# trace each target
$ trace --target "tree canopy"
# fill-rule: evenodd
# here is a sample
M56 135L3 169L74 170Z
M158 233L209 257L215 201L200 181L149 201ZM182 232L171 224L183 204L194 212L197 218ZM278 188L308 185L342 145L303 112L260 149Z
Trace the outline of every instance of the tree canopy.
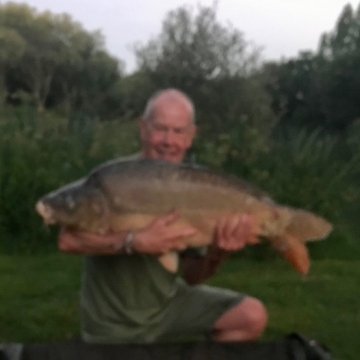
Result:
M13 102L26 100L34 105L41 111L48 106L60 106L66 111L76 108L93 112L100 113L108 98L112 96L111 91L121 78L121 62L107 53L104 47L104 40L100 32L88 32L67 14L53 14L49 12L39 12L25 4L8 3L0 5L0 41L2 46L1 63L1 73L3 80L3 95Z
M168 13L163 23L161 33L147 43L136 47L136 54L140 72L150 79L156 88L176 87L186 92L193 99L197 112L197 118L203 131L207 133L207 138L217 137L222 134L228 134L235 126L242 127L246 122L247 126L257 127L260 133L267 134L275 122L268 97L262 83L262 78L258 76L261 61L260 50L246 41L243 33L229 24L224 26L217 20L216 7L199 6L195 9L187 6L183 6Z
M335 25L334 29L322 35L319 41L319 46L317 52L300 52L298 57L277 63L269 64L265 66L269 81L267 85L273 100L273 108L282 118L284 124L304 125L311 128L319 127L331 132L342 132L349 128L360 116L360 94L358 90L360 86L360 5L356 10L349 4L344 7Z

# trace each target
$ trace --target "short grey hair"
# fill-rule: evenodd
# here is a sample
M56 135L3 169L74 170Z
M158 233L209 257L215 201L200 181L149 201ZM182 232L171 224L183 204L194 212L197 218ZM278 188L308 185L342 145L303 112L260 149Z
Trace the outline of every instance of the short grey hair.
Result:
M186 94L181 91L174 88L167 89L161 90L151 96L147 102L142 117L145 120L150 120L153 114L156 101L161 97L165 95L169 97L169 100L176 102L181 101L187 106L190 113L190 119L192 124L196 123L195 122L195 111L193 103L190 98Z

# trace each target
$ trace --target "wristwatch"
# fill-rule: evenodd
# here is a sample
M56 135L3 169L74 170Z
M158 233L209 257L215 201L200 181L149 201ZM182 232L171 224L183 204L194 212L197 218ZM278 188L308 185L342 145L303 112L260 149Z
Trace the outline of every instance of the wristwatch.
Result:
M129 231L126 236L123 243L122 247L124 250L126 254L130 255L134 253L133 244L134 237L134 233L133 231Z
M122 239L122 241L115 244L114 246L114 250L115 254L122 254L124 253L130 255L134 253L133 244L134 237L134 233L133 231L129 231L126 235L124 239Z

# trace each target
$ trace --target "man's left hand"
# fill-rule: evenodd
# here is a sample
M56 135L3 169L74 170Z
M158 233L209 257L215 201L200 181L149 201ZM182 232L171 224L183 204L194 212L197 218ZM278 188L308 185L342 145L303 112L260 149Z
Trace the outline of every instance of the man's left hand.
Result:
M234 214L221 219L217 225L215 233L215 245L220 249L230 252L240 250L249 244L255 244L259 242L256 234L257 226L256 222L253 216L248 214Z

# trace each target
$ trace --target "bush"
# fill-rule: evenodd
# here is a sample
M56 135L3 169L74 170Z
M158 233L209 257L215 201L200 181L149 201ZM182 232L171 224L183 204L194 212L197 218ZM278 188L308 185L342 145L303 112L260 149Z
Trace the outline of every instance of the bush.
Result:
M105 123L100 123L81 115L75 115L68 120L47 113L39 114L28 108L22 108L17 110L3 113L0 118L0 231L1 236L0 249L6 252L18 252L27 253L47 251L55 248L54 240L56 229L48 229L43 226L41 219L34 210L35 203L44 194L60 186L84 176L94 166L106 160L132 151L136 146L135 130L133 124Z
M81 114L74 114L69 120L47 113L40 114L29 108L21 108L0 114L0 250L7 252L31 253L55 250L56 229L43 227L41 218L34 211L35 202L47 192L86 175L91 168L106 160L133 152L139 148L136 124L125 119L111 122L101 122ZM278 202L310 210L327 217L335 226L335 230L326 243L311 244L312 255L318 257L357 258L360 254L360 245L356 234L360 234L357 218L360 190L356 181L359 171L357 150L352 147L347 148L348 139L326 136L319 131L308 132L303 130L285 132L272 138L243 119L230 135L221 135L216 141L209 142L200 137L193 151L197 161L239 176L264 189ZM258 246L246 254L258 258L269 257L274 253L265 246Z
M324 216L333 223L335 229L326 242L312 243L310 247L313 257L324 258L333 258L354 259L360 257L360 243L357 239L357 234L360 234L357 217L359 212L360 189L356 180L359 173L359 153L351 151L347 144L347 138L334 137L323 133L319 130L309 131L302 129L285 130L275 137L267 139L260 134L256 134L255 129L249 133L244 132L237 135L235 128L233 133L214 142L200 144L197 149L197 157L209 165L218 167L243 178L268 192L277 202L309 210ZM254 258L262 258L272 256L273 252L263 245L248 251L246 255L250 255Z

